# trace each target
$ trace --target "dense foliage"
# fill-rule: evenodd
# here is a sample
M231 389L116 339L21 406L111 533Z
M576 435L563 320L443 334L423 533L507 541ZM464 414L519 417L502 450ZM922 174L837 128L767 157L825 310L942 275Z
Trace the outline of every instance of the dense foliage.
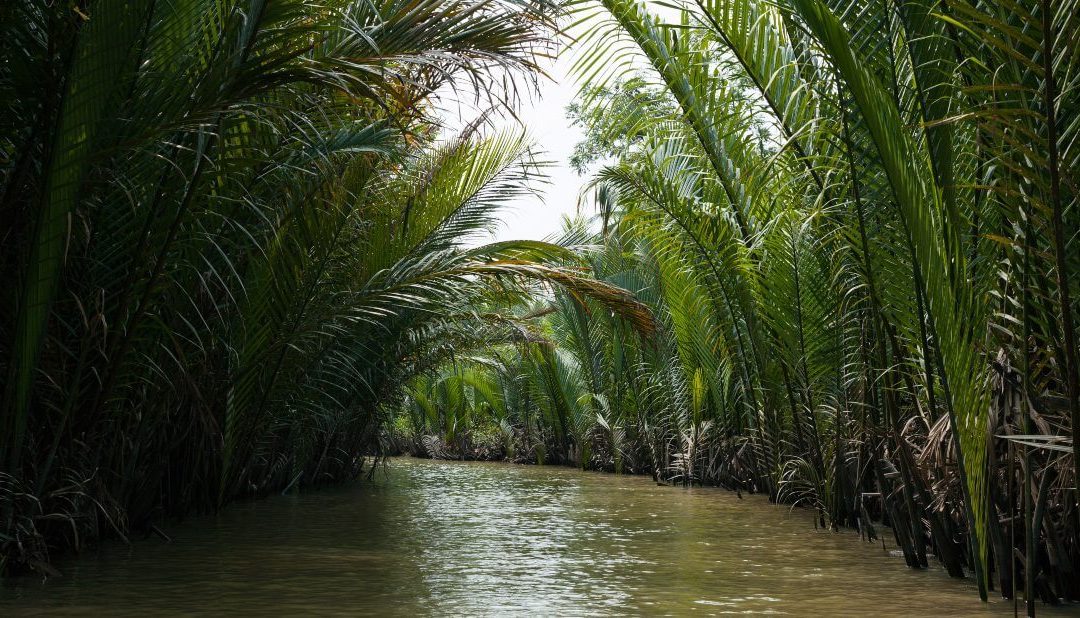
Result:
M699 0L679 10L627 0L597 0L575 6L583 97L570 111L587 132L573 163L580 169L599 165L592 184L600 220L590 256L594 276L632 291L657 314L660 333L644 341L610 312L566 293L516 312L532 322L532 341L465 358L413 382L399 428L416 450L439 456L480 454L654 473L662 481L715 483L765 492L775 500L811 505L828 527L855 526L872 534L873 522L884 520L910 566L925 566L931 553L954 575L975 574L983 595L992 587L1011 597L1014 582L1024 582L1026 599L1080 599L1080 512L1077 508L1078 378L1076 330L1080 229L1080 6L1075 2L792 0Z
M605 301L646 327L651 317L622 290L586 280L561 265L573 254L559 247L533 242L476 245L475 235L493 225L493 209L525 193L537 171L528 141L519 134L481 136L476 125L443 139L435 120L439 92L505 93L480 98L481 110L510 105L517 86L530 86L551 42L551 6L508 0L351 1L265 0L96 0L84 2L9 2L0 7L0 275L6 283L0 308L0 571L49 570L49 551L76 548L104 532L122 536L170 514L211 509L237 497L355 477L368 453L376 453L381 404L394 398L404 380L493 331L489 317L465 310L483 298L511 298L529 291L524 281L553 281Z
M554 41L556 6L523 0L67 0L5 3L0 10L0 274L7 284L0 310L0 571L49 570L49 551L146 528L163 516L212 509L237 498L356 477L369 455L400 447L438 457L473 456L651 473L664 482L722 484L813 507L826 527L853 526L873 536L884 521L911 566L925 566L931 553L954 575L975 574L982 594L1023 582L1025 599L1080 599L1080 510L1077 506L1080 391L1076 325L1080 287L1080 6L1076 0L705 0L647 5L637 0L580 0L570 4L569 28L583 90L570 112L586 134L571 163L590 175L596 221L572 223L561 241L476 244L499 206L528 193L541 171L524 136L483 130L483 118L452 136L436 122L439 97L474 92L481 110L512 109L518 87L530 87Z

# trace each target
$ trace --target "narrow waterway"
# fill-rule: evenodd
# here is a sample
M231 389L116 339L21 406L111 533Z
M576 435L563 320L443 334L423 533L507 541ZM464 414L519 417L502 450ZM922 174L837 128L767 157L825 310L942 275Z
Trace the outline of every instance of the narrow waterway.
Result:
M66 576L43 583L31 578L6 582L0 590L0 614L139 615L236 611L259 615L313 613L400 615L534 615L766 613L795 615L912 616L1011 615L1011 601L981 605L971 582L951 580L942 570L914 571L876 545L859 542L857 535L814 531L810 513L772 505L759 496L739 497L724 490L660 487L647 478L586 473L563 468L395 459L373 480L338 489L233 505L217 516L194 518L170 528L172 544L153 538L126 546L115 544L60 565Z

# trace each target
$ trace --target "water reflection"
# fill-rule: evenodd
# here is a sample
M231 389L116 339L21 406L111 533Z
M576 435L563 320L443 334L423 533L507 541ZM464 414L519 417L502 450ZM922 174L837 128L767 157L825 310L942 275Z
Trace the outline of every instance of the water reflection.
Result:
M485 615L530 614L555 615L767 613L797 615L1010 615L1011 602L980 605L971 583L951 580L941 571L914 572L876 546L860 543L855 535L814 532L809 515L719 490L658 487L647 478L610 476L558 468L396 459L377 479L346 488L232 506L219 516L193 519L172 528L173 544L150 539L128 547L114 545L62 566L67 577L42 584L34 580L9 581L0 591L0 613L68 613L122 615L241 612L254 614Z

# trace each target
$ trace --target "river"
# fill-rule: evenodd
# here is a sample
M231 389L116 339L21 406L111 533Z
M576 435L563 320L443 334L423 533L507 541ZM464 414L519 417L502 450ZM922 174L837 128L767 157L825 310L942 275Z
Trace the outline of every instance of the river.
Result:
M126 545L112 543L59 565L65 576L45 582L25 577L0 586L0 614L146 615L150 614L243 612L255 615L316 613L356 615L620 615L765 613L794 615L957 616L1012 615L1012 602L979 603L973 582L950 579L939 567L916 572L877 544L862 543L856 534L815 531L810 512L770 504L761 496L742 496L721 489L661 487L648 478L583 472L567 468L436 461L396 458L374 477L345 487L231 505L218 515L192 518L168 528L172 543L153 538Z

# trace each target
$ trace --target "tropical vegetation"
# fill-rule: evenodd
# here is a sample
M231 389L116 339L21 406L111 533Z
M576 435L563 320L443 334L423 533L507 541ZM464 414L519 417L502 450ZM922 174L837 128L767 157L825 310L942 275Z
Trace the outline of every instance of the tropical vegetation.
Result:
M593 173L589 192L597 214L587 255L595 278L626 288L652 308L660 328L647 341L595 303L563 293L520 309L518 319L531 318L533 340L456 362L412 382L399 430L410 450L434 456L499 456L653 474L662 482L720 484L815 508L822 527L855 527L873 539L884 521L910 567L924 567L935 558L954 576L974 575L984 598L993 589L1010 598L1018 585L1028 602L1078 598L1077 391L1078 145L1080 13L1075 2L716 0L648 5L634 0L577 2L571 10L582 96L568 111L587 134L571 158L576 169Z
M529 87L550 47L554 13L544 4L485 0L404 2L213 0L174 2L101 0L92 2L6 3L2 11L3 52L0 220L5 221L0 249L5 290L0 319L0 371L4 376L0 426L0 568L50 572L50 552L78 548L104 533L122 537L170 515L214 509L236 498L354 478L377 447L381 407L408 377L431 367L458 347L473 345L487 317L467 310L479 298L509 298L527 293L527 280L546 280L601 299L634 321L650 317L626 292L582 277L563 266L569 250L539 242L476 244L498 206L530 189L538 170L529 141L519 132L480 136L477 123L452 134L440 128L437 104L453 87L481 93L493 82ZM493 111L510 104L509 92L483 102Z
M654 475L663 484L717 484L812 508L821 527L891 535L912 568L938 561L954 576L973 575L982 595L1080 601L1078 280L1080 269L1080 5L1074 0L700 0L655 4L634 0L575 0L564 6L521 0L183 0L90 0L1 7L0 264L7 286L0 316L0 558L4 571L49 570L49 553L152 527L161 517L217 508L235 499L354 478L377 456L403 450L434 457L505 459ZM524 133L491 130L487 121L533 85L560 37L574 53L581 94L568 113L586 134L570 163L590 178L585 198L595 216L573 222L552 241L483 242L499 207L534 190L544 171ZM440 103L472 96L483 112L456 132L440 123Z

